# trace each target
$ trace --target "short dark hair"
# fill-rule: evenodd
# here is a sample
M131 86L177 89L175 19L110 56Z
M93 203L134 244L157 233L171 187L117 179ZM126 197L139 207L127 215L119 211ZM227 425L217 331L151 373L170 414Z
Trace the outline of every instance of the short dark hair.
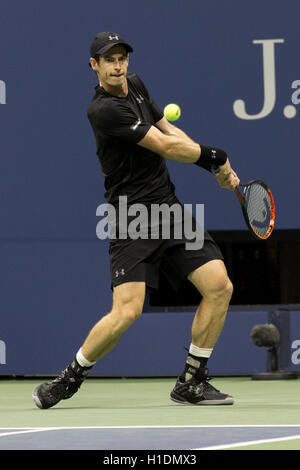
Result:
M95 62L99 65L100 58L100 54L95 54L95 56L93 58L97 61ZM94 71L97 76L98 78L98 73L95 71ZM92 68L90 62L89 64L90 68Z
M99 64L100 56L100 54L95 54L94 59L96 60L97 64Z

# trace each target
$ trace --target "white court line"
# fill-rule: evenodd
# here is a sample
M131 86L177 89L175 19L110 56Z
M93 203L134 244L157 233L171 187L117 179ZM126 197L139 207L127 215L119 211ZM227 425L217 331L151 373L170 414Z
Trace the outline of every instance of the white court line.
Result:
M165 428L263 428L284 427L291 428L296 427L300 428L300 421L299 424L248 424L226 425L151 425L147 426L143 425L123 426L76 426L44 427L40 428L20 427L12 427L11 429L18 430L17 432L21 431L25 431L30 432L43 430L45 431L50 430L71 429L145 429L152 428L156 429ZM9 427L0 427L0 431L10 429Z
M298 439L300 439L300 434L296 435L278 438L263 439L250 441L241 442L233 443L235 444L230 444L214 446L205 447L192 449L193 450L219 450L232 448L236 447L247 446L258 444L262 444L266 443L284 441Z
M68 427L54 427L32 428L11 428L17 431L7 432L9 428L5 427L0 427L0 431L5 429L6 432L0 432L0 438L10 436L40 432L64 430L100 429L143 429L178 428L253 428L272 428L276 427L278 428L285 427L289 428L300 427L300 425L292 424L283 425L278 425L207 425L171 425L153 426L155 425L147 426L90 426ZM239 442L230 444L197 448L190 450L216 450L257 444L264 443L297 439L300 438L300 434L278 438L263 439L250 441Z
M0 433L0 437L10 436L22 434L33 433L37 432L50 431L58 429L58 428L17 428L12 428L15 429L25 429L23 430L14 431L10 432L6 432ZM0 428L1 429L9 429L7 428Z

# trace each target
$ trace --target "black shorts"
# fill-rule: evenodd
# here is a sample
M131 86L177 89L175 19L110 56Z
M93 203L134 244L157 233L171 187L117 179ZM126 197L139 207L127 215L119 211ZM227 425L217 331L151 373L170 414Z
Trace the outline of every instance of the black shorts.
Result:
M159 276L163 273L176 291L180 288L190 273L199 267L212 260L217 259L223 260L222 254L219 248L208 232L205 231L203 247L198 250L186 250L185 243L183 240L172 240L139 239L111 240L109 250L110 258L111 280L112 288L126 282L144 281L149 289L158 289L159 281Z

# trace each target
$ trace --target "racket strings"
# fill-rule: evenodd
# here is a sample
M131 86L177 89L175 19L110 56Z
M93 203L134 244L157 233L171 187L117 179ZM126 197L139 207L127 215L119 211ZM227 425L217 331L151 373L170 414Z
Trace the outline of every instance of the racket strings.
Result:
M247 212L250 224L253 230L258 236L262 238L266 236L271 229L272 221L272 201L270 196L268 192L260 183L254 183L245 188L245 194L244 194Z

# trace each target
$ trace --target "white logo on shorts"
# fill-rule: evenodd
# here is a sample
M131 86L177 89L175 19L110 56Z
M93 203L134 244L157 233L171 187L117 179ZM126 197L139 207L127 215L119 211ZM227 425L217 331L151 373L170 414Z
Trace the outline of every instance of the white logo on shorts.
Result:
M125 273L125 271L123 267L122 269L115 271L115 276L116 278L120 276L121 275L123 276Z

